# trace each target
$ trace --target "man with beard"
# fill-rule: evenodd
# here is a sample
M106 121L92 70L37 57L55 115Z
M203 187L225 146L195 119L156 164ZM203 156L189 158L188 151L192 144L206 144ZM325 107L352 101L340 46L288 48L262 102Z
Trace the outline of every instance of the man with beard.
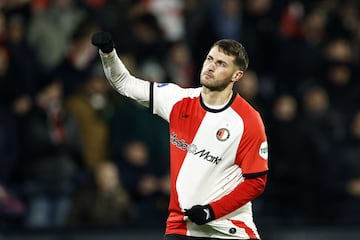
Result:
M92 37L92 43L98 47L105 74L112 87L121 94L131 98L148 107L152 113L158 115L169 122L170 136L170 195L169 212L165 234L165 240L207 239L260 239L253 217L251 201L260 195L265 187L268 168L268 155L267 140L263 123L260 114L238 94L233 89L234 83L240 80L248 66L248 56L246 50L239 42L229 39L219 40L213 44L204 61L200 75L201 88L182 88L175 84L151 82L140 79L130 74L118 56L110 32L97 32Z

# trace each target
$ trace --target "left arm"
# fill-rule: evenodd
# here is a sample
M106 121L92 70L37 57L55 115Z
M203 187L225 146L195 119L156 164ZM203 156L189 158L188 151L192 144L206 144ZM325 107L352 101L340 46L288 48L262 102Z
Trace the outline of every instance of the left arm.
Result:
M222 217L232 212L258 197L264 191L267 180L268 162L268 156L267 141L264 126L259 114L254 114L246 119L245 128L236 158L236 164L242 169L244 180L229 193L223 196L219 199L206 205L198 205L194 206L190 209L185 211L185 215L189 217L194 222L200 225Z
M193 222L199 225L205 224L211 221L222 217L236 210L257 197L263 192L265 188L267 175L263 174L254 178L250 178L246 179L236 187L233 191L219 199L209 204L205 205L196 205L189 209L185 210L185 215Z
M246 204L248 202L255 199L257 197L264 191L267 179L268 163L268 156L267 141L263 124L259 114L256 113L249 116L244 123L245 127L244 133L238 151L236 162L242 170L244 178L244 181L234 188L230 193L211 203L210 204L214 211L216 218L219 218L230 213Z
M267 178L266 173L261 175L254 178L247 178L232 191L228 194L217 200L209 204L213 210L215 219L222 217L232 212L241 207L247 203L253 200L263 193L266 184Z

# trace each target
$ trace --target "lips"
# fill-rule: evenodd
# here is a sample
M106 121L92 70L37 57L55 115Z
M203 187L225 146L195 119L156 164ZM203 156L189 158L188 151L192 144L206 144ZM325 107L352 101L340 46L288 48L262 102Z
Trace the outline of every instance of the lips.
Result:
M205 72L202 74L208 78L213 78L213 74L209 72Z

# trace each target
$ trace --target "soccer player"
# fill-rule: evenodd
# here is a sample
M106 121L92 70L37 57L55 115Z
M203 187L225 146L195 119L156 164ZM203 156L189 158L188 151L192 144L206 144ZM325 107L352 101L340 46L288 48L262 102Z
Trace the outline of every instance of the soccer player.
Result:
M164 240L175 240L198 239L204 240L223 239L260 239L253 217L251 202L263 192L266 184L268 168L268 157L267 140L263 123L260 114L238 94L233 89L234 83L240 80L248 66L248 56L246 50L239 42L229 39L219 40L213 44L204 61L200 75L201 88L183 88L171 83L159 83L146 81L133 76L126 68L118 56L110 32L97 32L92 37L92 43L98 47L105 74L112 87L122 95L129 97L150 108L151 112L158 115L169 122L170 136L170 165L171 187L169 210Z

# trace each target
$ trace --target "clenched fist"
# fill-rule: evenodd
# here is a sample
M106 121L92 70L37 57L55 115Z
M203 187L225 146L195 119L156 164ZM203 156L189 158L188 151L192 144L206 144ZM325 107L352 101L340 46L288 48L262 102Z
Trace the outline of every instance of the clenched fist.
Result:
M99 48L102 52L106 53L110 53L113 49L114 47L114 43L111 34L108 32L97 32L92 35L92 44Z

